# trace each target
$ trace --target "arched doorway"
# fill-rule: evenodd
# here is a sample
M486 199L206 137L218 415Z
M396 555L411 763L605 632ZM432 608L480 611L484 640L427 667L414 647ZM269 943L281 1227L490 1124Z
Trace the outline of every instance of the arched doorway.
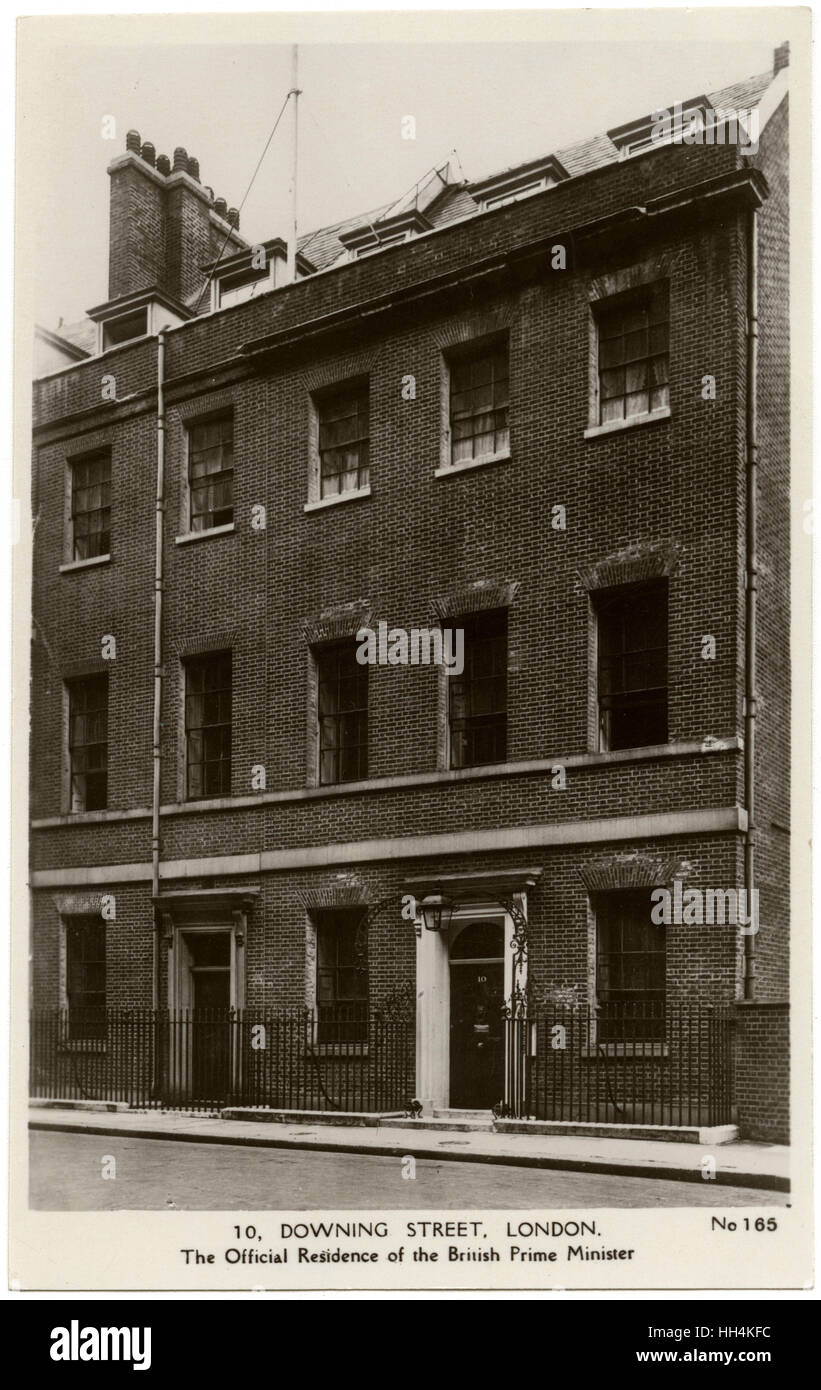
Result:
M455 1108L488 1109L502 1098L504 1089L504 1040L502 1010L504 999L504 925L498 921L468 921L450 941L450 1105Z

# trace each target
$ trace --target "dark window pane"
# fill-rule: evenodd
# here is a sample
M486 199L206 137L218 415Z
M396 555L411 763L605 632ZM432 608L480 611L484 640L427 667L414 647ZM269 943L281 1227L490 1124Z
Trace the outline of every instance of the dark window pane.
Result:
M600 596L597 607L598 653L598 692L602 745L608 749L632 748L667 742L668 687L667 682L667 583L633 586Z
M210 654L187 661L185 669L186 793L188 799L229 795L231 790L232 680L232 656L230 652Z
M669 400L666 388L668 370L669 330L668 285L664 281L617 303L603 306L598 310L599 419L601 423L633 417L666 406Z
M68 1010L68 1034L71 1039L97 1039L105 1037L106 973L106 949L105 924L97 915L67 918L65 930L66 960L66 991Z
M69 707L69 731L70 803L72 811L90 811L107 809L107 756L108 680L107 673L71 681L68 685Z
M356 661L356 642L346 642L320 649L316 655L318 683L319 766L320 780L322 784L360 780L367 777L368 704L368 668Z
M74 461L71 465L71 494L72 556L74 560L89 559L109 553L110 537L110 455L106 452L101 452L90 457Z
M368 1036L368 948L366 919L361 909L320 911L315 916L317 939L317 966L316 987L318 1026L318 1040L325 1043L364 1042Z
M666 940L664 927L654 924L651 917L650 889L595 893L593 900L597 930L597 1000L599 1008L599 1038L603 1041L655 1040L664 1038L664 1014L666 994Z
M316 403L319 436L318 443L320 466L320 496L324 498L348 491L354 491L366 486L369 480L369 391L367 386L356 386L319 397Z
M451 766L455 768L504 761L506 756L507 710L507 609L472 615L454 621L453 626L464 630L464 672L448 678Z
M450 363L450 403L451 459L453 463L506 451L509 446L508 411L509 397L508 346L490 348L484 346L469 357L457 357Z
M197 423L190 428L188 434L188 468L190 507L189 525L191 531L202 531L233 522L233 416L226 416L215 420Z

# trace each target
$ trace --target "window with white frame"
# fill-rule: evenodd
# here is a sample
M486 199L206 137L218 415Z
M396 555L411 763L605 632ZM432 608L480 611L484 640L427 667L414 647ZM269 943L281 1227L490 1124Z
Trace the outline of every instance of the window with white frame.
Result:
M509 364L508 343L506 339L481 344L448 357L449 393L450 463L454 465L482 458L508 454L510 445L509 424Z
M368 1040L368 972L367 935L363 908L351 909L330 909L317 911L314 916L316 931L316 1001L319 1042L359 1042Z
M317 421L317 439L319 486L319 497L323 499L367 488L370 479L369 456L369 388L367 382L358 382L323 392L314 398Z
M191 532L206 531L232 523L234 518L233 501L234 473L233 415L229 413L191 424L188 428L188 472L189 528Z
M317 671L317 705L319 768L319 782L323 785L362 780L368 776L368 667L359 663L356 658L357 642L352 639L317 648L314 654Z
M186 799L192 800L229 795L231 790L232 743L232 654L229 650L190 657L185 662Z
M450 747L450 765L453 769L503 762L507 755L507 691L508 609L501 609L476 613L453 621L453 626L464 631L464 671L448 677Z
M108 674L100 673L67 682L68 714L69 805L72 812L86 812L106 809L108 803L107 792L108 732Z
M607 751L667 743L668 736L668 583L665 579L643 584L635 584L599 592L595 598L597 633L598 693L600 746Z
M666 947L665 928L652 922L650 888L598 892L592 896L596 923L596 1000L598 1008L598 1036L600 1041L614 1042L663 1038L666 995Z
M70 559L75 562L107 556L110 551L111 480L111 459L108 450L99 450L89 455L72 459L69 464L70 490Z
M598 366L598 423L604 425L653 413L669 406L669 294L667 281L660 281L653 284L598 303L594 308L597 338Z

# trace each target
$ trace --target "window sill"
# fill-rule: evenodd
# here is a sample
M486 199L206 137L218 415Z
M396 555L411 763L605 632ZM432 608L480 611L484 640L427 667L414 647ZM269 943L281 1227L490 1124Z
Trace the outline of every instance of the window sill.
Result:
M180 545L202 540L221 535L233 533L235 530L235 523L232 522L221 526L207 529L202 531L186 533L175 538L175 544Z
M59 573L71 572L109 563L111 559L110 552L106 554L85 559L65 563L59 566Z
M584 439L594 438L619 432L639 426L672 418L669 406L658 410L630 417L626 419L613 421L589 427L584 432Z
M509 451L492 454L473 459L461 461L453 464L442 465L434 471L434 477L443 477L472 470L496 463L511 462L511 455Z
M370 485L361 488L350 490L321 499L307 502L303 507L304 512L311 512L323 509L343 503L372 496Z

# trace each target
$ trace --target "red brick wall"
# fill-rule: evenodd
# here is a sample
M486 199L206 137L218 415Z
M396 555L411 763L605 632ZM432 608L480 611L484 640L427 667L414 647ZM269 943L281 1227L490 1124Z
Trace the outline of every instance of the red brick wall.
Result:
M756 774L756 880L760 888L761 928L756 941L756 997L765 1001L787 998L789 966L790 698L790 454L789 259L788 102L786 98L762 133L758 161L767 178L771 192L759 216L760 364L758 383L759 454L759 541L758 704Z
M737 1120L742 1138L772 1143L789 1143L790 1048L789 1027L789 1006L785 1003L740 1003L735 1009L735 1061L734 1096L737 1108Z
M179 650L192 640L231 643L234 653L233 796L250 795L250 766L265 763L268 793L291 792L291 799L164 816L163 857L183 858L427 833L729 806L743 800L742 754L726 751L568 769L567 790L553 790L548 771L343 794L298 795L306 785L306 651L301 622L330 605L368 599L374 619L408 627L428 625L433 598L481 581L516 581L510 617L508 758L560 760L588 750L588 597L577 572L630 546L669 545L679 557L670 582L670 735L673 742L742 734L744 242L737 217L677 228L639 248L617 250L561 275L543 268L523 283L504 272L485 288L475 279L406 313L355 319L352 335L323 338L272 357L252 371L237 354L243 343L274 330L290 331L384 294L560 234L568 228L738 167L738 152L729 147L681 147L625 162L522 203L187 326L168 336L168 404L163 802L178 800ZM37 384L34 679L32 689L33 815L60 815L61 687L66 664L95 658L103 632L117 636L117 661L110 666L110 807L143 815L34 829L34 868L149 861L150 825L156 345L144 342ZM587 441L589 280L650 254L670 257L672 419ZM618 845L540 852L349 867L376 902L397 891L404 874L541 863L544 877L531 899L531 976L537 999L588 988L587 897L578 868ZM512 461L439 479L441 345L460 323L493 310L510 322ZM310 383L364 370L370 371L372 497L307 514ZM436 674L423 668L371 669L369 775L379 777L436 771ZM283 1006L304 998L305 916L298 889L334 874L264 874L247 941L248 1001ZM235 412L235 533L180 546L185 417L229 400ZM112 444L112 561L107 566L61 575L65 450L103 435ZM668 950L671 994L730 999L738 986L738 945L727 928L671 928ZM128 888L112 934L112 1002L150 1002L149 885ZM727 887L742 883L739 836L714 836L629 847L687 857L694 886ZM372 926L371 980L375 1000L413 977L413 930L387 913ZM56 909L49 893L37 893L35 986L40 1002L54 1002ZM772 724L787 727L776 677L763 676ZM770 661L777 616L765 600L763 663ZM773 990L776 986L783 943L761 948ZM116 375L118 405L100 401L101 373ZM773 839L766 873L784 874L781 842ZM700 639L709 632L718 641L716 662L701 660ZM567 531L549 526L555 502L567 508ZM251 530L251 507L267 507L267 530ZM717 401L700 397L704 374L717 377ZM416 376L416 400L401 399L402 377ZM766 770L776 754L765 733L759 750Z

